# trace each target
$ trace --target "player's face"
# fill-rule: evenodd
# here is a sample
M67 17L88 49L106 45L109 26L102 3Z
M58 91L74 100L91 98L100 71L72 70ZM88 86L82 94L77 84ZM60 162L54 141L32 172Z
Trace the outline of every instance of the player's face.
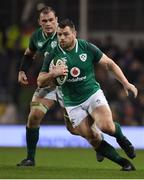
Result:
M68 26L64 27L66 28L62 28L58 27L57 34L58 38L58 42L59 42L61 47L64 49L71 49L75 44L76 33L75 30L72 29Z
M57 18L53 12L52 11L46 14L42 13L41 12L39 19L39 25L42 27L43 31L46 35L50 35L56 31L57 27Z

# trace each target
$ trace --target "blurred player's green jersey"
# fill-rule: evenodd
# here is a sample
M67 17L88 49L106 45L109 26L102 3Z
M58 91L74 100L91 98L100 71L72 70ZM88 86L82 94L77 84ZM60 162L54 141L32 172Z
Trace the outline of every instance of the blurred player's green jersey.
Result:
M43 32L41 27L39 28L35 31L34 32L31 37L29 43L29 47L32 51L36 52L37 51L41 54L43 54L45 56L54 48L57 46L57 37L56 32L54 33L50 36L46 36Z
M55 60L60 59L64 61L65 61L69 71L67 80L66 81L61 87L63 95L64 103L66 107L69 106L74 106L82 103L86 100L99 89L100 89L100 85L99 84L95 79L94 67L94 63L97 63L101 58L103 53L95 46L91 44L84 40L77 40L76 43L75 47L70 51L63 50L59 45L49 54L44 61L44 63L41 71L43 72L47 72L50 62L53 58Z

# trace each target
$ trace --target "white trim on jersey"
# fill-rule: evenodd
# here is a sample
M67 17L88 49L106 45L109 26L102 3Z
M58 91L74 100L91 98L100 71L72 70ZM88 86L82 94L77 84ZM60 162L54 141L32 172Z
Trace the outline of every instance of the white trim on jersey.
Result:
M52 36L51 39L53 39L57 32L55 31Z
M75 50L76 54L78 51L78 40L76 38L76 43ZM63 54L66 55L66 53L61 47L59 43L58 45Z
M48 36L47 38L42 30L42 35L45 40L48 38ZM50 39L53 39L57 32L55 31Z
M78 50L78 40L76 38L76 51L75 51L77 54Z
M64 55L66 55L66 53L61 47L59 43L58 46Z

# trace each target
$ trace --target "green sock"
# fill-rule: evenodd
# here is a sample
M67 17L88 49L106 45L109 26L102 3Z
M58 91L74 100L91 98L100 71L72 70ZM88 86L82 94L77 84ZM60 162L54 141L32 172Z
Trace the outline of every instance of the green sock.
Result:
M112 135L110 136L113 136L117 138L118 139L120 139L124 137L124 136L121 130L120 124L116 122L114 122L115 126L115 133Z
M35 158L36 148L39 137L39 128L30 128L26 127L26 135L27 149L27 159L34 160Z
M112 161L120 165L123 165L122 160L123 162L123 159L117 152L114 148L114 147L110 145L110 144L103 140L102 141L100 145L96 150L98 152L104 156L105 157L106 157Z

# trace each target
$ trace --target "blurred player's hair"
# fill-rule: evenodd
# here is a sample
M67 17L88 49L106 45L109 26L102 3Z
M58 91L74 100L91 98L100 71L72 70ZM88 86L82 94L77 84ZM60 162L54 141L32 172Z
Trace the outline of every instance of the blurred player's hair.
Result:
M56 12L52 7L48 6L43 6L42 8L38 10L39 15L39 17L41 13L46 14L50 13L48 12L53 12L56 17Z

